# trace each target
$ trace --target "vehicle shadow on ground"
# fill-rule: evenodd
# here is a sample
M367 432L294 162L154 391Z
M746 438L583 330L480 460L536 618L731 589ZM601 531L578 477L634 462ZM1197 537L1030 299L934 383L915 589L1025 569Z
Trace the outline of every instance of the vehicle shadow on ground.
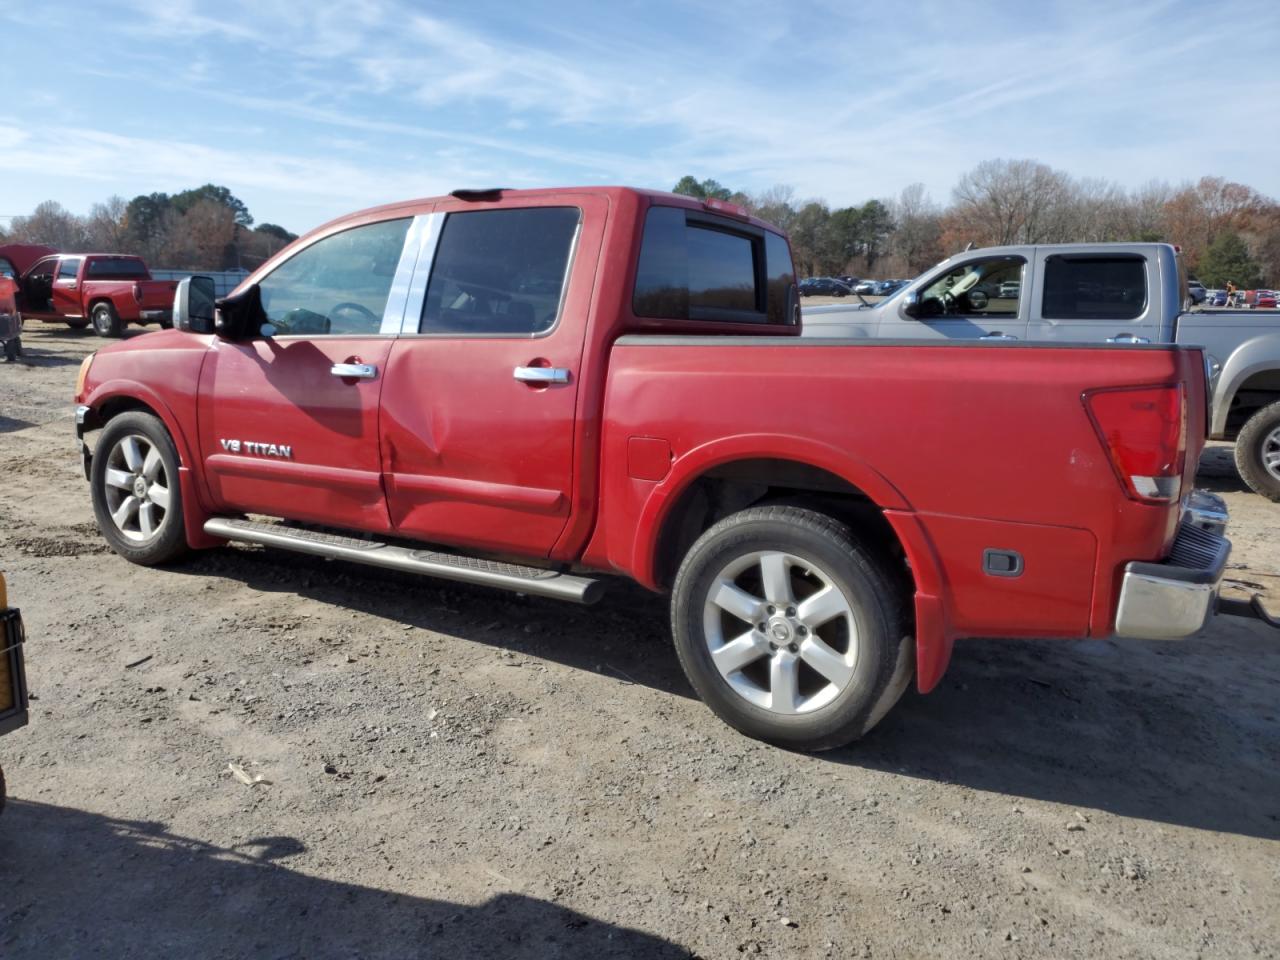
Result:
M306 848L292 837L265 837L225 849L172 833L163 823L119 820L70 808L13 800L0 821L0 952L11 958L66 956L337 958L497 958L689 957L689 950L637 930L615 926L530 896L505 892L475 906L419 897L307 875L284 864Z
M197 554L174 572L227 577L262 591L296 594L341 609L347 609L506 650L516 651L688 698L694 694L682 675L670 639L667 600L625 580L610 580L605 600L591 607L403 573L373 569L270 548L232 546Z
M1262 837L1280 837L1280 719L1227 692L1228 679L1202 675L1178 658L1201 658L1209 664L1235 646L1267 648L1267 639L1243 632L1253 628L1214 625L1206 635L1186 641L960 641L943 684L926 697L911 692L867 739L842 750L819 755L814 762L860 766L1025 798L1043 800L1156 821ZM345 608L647 686L670 695L693 697L671 646L666 600L627 582L612 583L605 599L592 608L335 563L301 555L254 548L229 548L205 553L179 570L234 579L260 590L294 593L339 608Z
M24 339L21 355L9 365L47 368L77 365L81 364L82 358L61 355L30 346Z
M0 434L15 431L22 430L35 425L35 422L0 415Z
M1213 663L1236 646L1227 662L1244 666L1250 659L1241 652L1274 647L1261 628L1217 624L1205 634L1177 643L1149 641L961 640L943 683L928 696L909 692L894 711L863 742L820 756L829 762L902 774L1018 798L1047 801L1122 816L1267 839L1280 839L1280 719L1263 687L1237 697L1249 677L1230 678Z
M1196 483L1197 487L1220 493L1251 492L1240 476L1234 460L1234 446L1223 446L1215 445L1207 447L1203 452L1197 470Z

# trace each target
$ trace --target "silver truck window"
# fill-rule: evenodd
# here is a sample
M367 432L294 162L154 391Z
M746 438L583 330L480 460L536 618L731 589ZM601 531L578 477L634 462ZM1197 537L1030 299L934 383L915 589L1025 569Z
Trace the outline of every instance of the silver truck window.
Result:
M549 331L556 323L581 216L578 207L534 207L453 213L447 216L435 255L418 331L422 334L535 336Z
M1057 320L1135 319L1145 311L1147 300L1146 268L1143 258L1138 255L1089 257L1053 256L1046 259L1044 277L1043 318Z
M411 218L362 225L325 237L289 258L259 282L263 308L279 335L323 336L328 335L372 335L380 333L384 311Z
M920 298L921 317L963 316L1012 317L1017 315L1022 294L1022 274L1026 259L1016 256L1002 256L968 261L935 278L922 292Z

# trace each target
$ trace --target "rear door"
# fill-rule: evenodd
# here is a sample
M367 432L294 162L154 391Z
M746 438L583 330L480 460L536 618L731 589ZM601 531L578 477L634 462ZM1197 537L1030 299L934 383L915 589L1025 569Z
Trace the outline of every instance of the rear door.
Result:
M60 317L75 318L82 316L83 310L80 294L80 286L79 273L83 258L70 257L60 260L52 285L52 296L53 312Z
M531 555L548 554L569 519L573 498L574 428L582 353L609 200L599 195L566 194L491 205L453 201L440 205L413 281L421 307L391 351L381 409L383 467L392 524L398 533L432 541Z
M1030 283L1032 267L1023 256L1004 254L973 257L945 265L911 293L896 298L875 313L881 316L876 336L889 339L986 339L999 340L1024 339L1026 335L1028 298L1026 292ZM913 318L906 311L906 306L914 294L917 313Z
M1118 251L1102 253L1041 253L1033 293L1034 317L1028 329L1031 339L1062 341L1116 342L1158 342L1160 338L1160 319L1157 313L1158 299L1151 292L1158 289L1159 278L1151 274L1159 267L1140 251Z
M214 338L202 370L198 396L199 442L210 492L219 511L259 513L357 530L386 531L389 527L382 485L378 428L379 400L392 343L402 323L409 281L417 255L417 219L400 217L357 225L329 234L304 247L259 280L262 304L275 333L236 343Z

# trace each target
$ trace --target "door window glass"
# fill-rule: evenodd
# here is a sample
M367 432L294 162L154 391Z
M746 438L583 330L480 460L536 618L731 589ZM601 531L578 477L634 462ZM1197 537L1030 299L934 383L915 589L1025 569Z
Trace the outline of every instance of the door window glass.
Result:
M367 335L380 333L383 315L411 219L407 218L355 227L315 242L281 264L259 283L263 309L279 335Z
M115 279L148 279L148 273L144 264L140 259L123 257L112 257L110 258L98 258L90 260L86 274L88 278Z
M57 279L75 279L78 271L81 260L76 257L71 259L64 259L60 261L57 272Z
M965 262L939 276L922 291L920 298L920 316L925 317L954 316L997 317L1017 316L1022 292L1022 273L1025 260L1020 257L998 257Z
M1135 256L1082 257L1052 256L1045 261L1043 316L1047 319L1108 319L1127 320L1136 318L1144 312L1147 300L1146 273L1143 258Z
M549 331L556 323L581 214L577 207L536 207L449 214L442 230L434 260L419 327L420 333L437 334L533 336Z

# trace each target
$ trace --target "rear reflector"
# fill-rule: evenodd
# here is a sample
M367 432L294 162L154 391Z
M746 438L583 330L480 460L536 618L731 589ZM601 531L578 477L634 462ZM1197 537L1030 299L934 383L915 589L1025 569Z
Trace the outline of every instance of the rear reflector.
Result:
M1177 500L1180 496L1187 448L1187 423L1185 394L1182 385L1111 389L1085 393L1085 405L1122 484L1130 497L1143 502L1163 503Z

